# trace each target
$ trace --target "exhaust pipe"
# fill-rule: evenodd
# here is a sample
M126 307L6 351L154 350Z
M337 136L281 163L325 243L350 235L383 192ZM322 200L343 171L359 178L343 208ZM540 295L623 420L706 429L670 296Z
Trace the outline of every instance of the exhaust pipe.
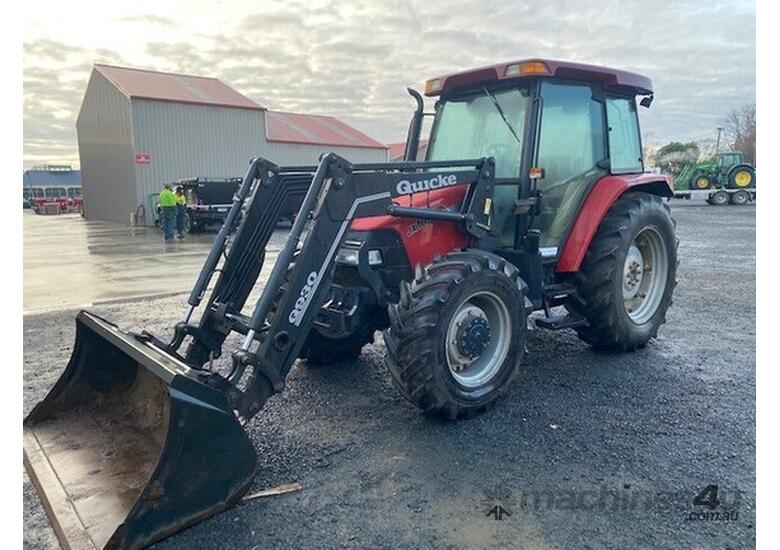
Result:
M139 548L150 544L229 507L244 495L253 480L256 464L256 453L221 391L199 381L185 364L148 342L142 342L96 315L83 311L77 315L76 344L67 368L46 398L36 406L24 422L24 464L38 492L57 535L65 548Z

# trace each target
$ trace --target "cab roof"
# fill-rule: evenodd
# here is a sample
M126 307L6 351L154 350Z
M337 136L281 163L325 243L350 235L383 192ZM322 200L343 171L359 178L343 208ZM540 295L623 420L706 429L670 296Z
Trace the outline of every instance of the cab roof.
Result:
M425 96L436 96L460 88L468 87L476 84L530 77L546 76L564 79L581 80L601 83L605 88L640 95L649 95L653 92L651 79L641 74L594 65L540 58L527 58L468 70L441 76L427 81L425 87Z

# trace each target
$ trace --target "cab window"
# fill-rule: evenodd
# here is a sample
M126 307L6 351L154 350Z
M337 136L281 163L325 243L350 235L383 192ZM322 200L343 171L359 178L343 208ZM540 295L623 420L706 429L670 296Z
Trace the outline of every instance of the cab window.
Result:
M607 112L610 166L612 174L635 173L643 171L641 148L635 101L631 99L614 97L608 97L606 101Z
M594 89L588 84L543 81L541 88L542 107L537 165L544 169L544 177L536 184L541 192L541 213L535 218L534 225L541 233L541 246L551 250L547 253L553 256L568 230L590 185L605 172L597 165L605 156L603 104L594 98Z
M481 90L459 97L450 98L439 106L436 123L428 151L428 160L447 160L495 157L495 176L498 182L494 191L492 222L500 234L499 241L495 246L512 246L514 242L514 202L517 198L527 110L530 102L530 95L527 86L504 89Z

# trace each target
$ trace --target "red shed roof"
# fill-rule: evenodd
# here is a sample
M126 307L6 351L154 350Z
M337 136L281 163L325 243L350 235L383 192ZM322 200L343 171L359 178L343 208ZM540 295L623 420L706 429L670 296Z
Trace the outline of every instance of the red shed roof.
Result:
M259 110L265 110L265 108L216 78L170 73L100 64L95 64L94 68L109 80L126 96L131 97L183 103L200 104Z
M304 114L274 111L267 111L266 118L266 134L269 141L294 143L387 149L387 146L331 116L310 115Z
M534 58L528 58L482 67L442 76L428 81L428 84L438 81L431 91L426 84L426 95L433 96L454 89L484 82L532 76L544 76L545 73L537 72L523 74L506 70L511 67L527 64L544 64L548 70L546 74L560 78L567 78L601 82L607 88L625 89L637 94L644 95L652 93L652 83L649 78L641 74L598 66L557 60Z
M396 143L392 143L388 145L389 151L389 155L390 159L395 159L403 157L406 149L406 142L400 142ZM419 150L423 150L427 147L428 141L424 139L419 139Z

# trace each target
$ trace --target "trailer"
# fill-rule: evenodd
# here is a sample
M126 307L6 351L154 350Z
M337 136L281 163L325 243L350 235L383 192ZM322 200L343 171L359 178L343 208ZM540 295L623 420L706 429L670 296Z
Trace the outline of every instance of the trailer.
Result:
M756 188L740 189L721 188L723 189L711 189L697 190L693 189L677 190L674 191L674 197L677 198L695 200L703 200L710 205L718 206L733 205L745 205L756 200Z

